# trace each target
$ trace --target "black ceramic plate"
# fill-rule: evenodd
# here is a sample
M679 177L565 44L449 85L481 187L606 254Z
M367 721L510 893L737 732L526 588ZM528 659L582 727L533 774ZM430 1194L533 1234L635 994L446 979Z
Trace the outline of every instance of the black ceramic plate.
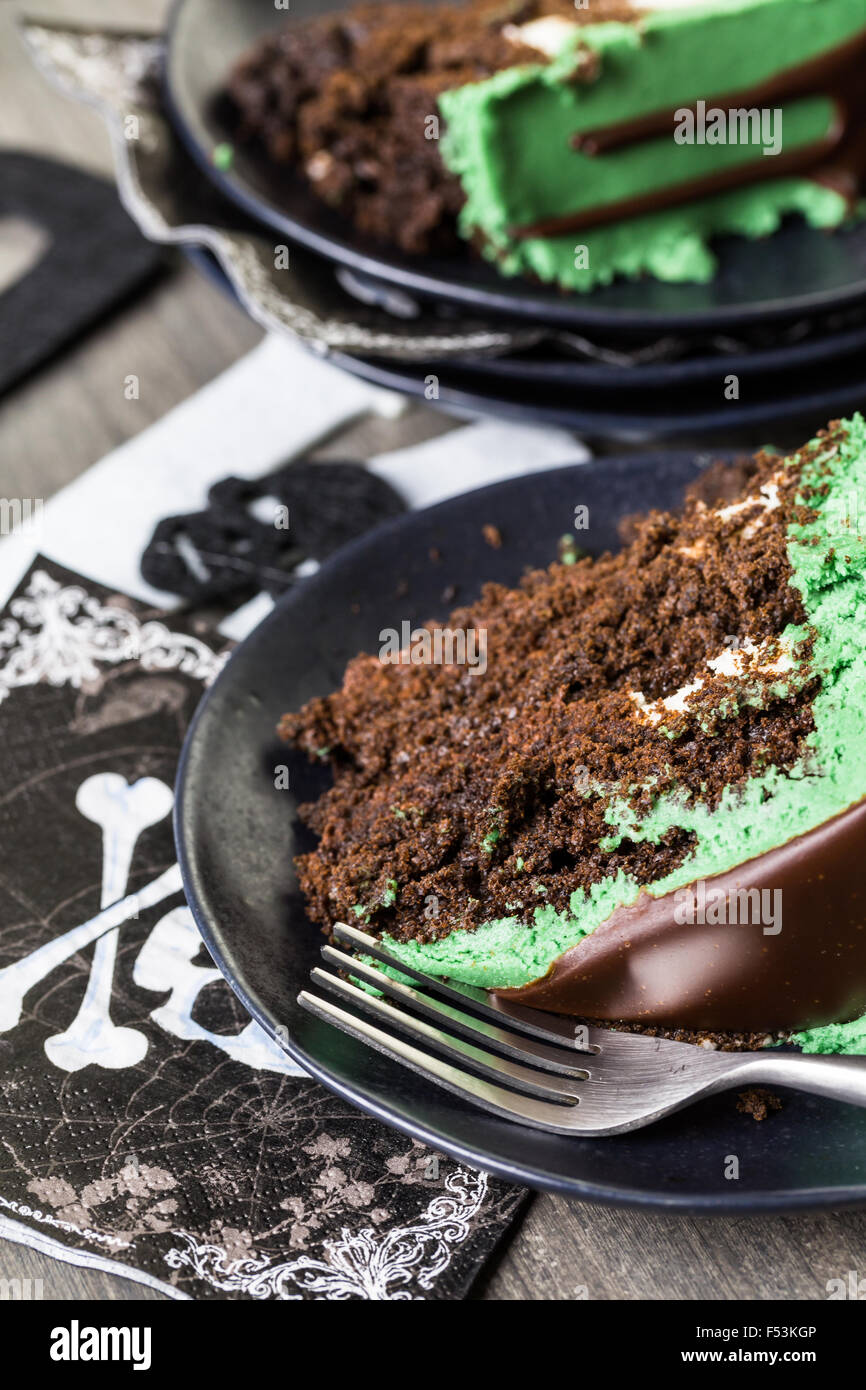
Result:
M723 389L724 369L720 367L714 388L674 380L667 389L630 391L627 383L603 393L598 388L532 380L522 383L486 373L479 361L470 373L455 362L438 366L438 397L430 401L428 383L433 366L414 364L401 365L332 352L330 359L371 383L411 395L462 416L486 415L572 430L586 438L639 442L717 437L732 440L746 433L784 431L784 439L807 439L814 426L866 407L866 363L860 354L842 364L782 376L773 392L763 379L756 384L746 375L741 380L741 399L725 401Z
M731 237L717 243L721 269L709 285L668 285L654 279L611 286L583 296L541 289L524 280L506 280L484 261L468 252L446 257L408 258L386 245L360 237L349 224L317 200L304 183L239 148L230 172L215 170L211 156L215 145L230 138L217 99L232 63L260 34L286 21L285 11L275 11L273 0L177 0L170 27L166 75L169 104L179 132L208 175L242 208L278 231L355 270L375 275L412 292L470 305L474 310L526 316L539 321L625 333L655 334L675 328L697 331L814 312L866 298L866 224L831 236L812 230L794 217L773 237L759 243ZM290 13L294 19L347 7L351 0L293 0Z
M815 425L866 406L866 364L859 353L839 364L779 375L775 392L767 393L764 378L756 385L749 374L743 377L743 399L725 402L721 385L725 369L718 365L713 391L682 381L676 372L671 381L654 389L634 390L628 378L604 391L594 385L533 377L527 381L511 380L487 368L486 359L475 359L470 369L463 360L434 364L400 364L332 352L330 360L371 383L423 399L452 413L467 417L488 415L569 429L589 439L609 439L632 442L720 436L733 442L749 432L785 431L780 443L808 438ZM186 255L227 294L234 295L228 281L209 253L187 246ZM431 402L426 385L431 372L439 377L439 395Z
M565 349L556 357L542 347L529 354L451 359L466 370L495 378L552 385L623 391L668 390L721 380L729 372L754 380L759 377L762 392L782 382L783 375L856 356L866 357L866 322L835 331L811 333L785 345L741 347L726 352L704 349L670 360L646 361L627 366L569 355Z
M328 774L289 757L273 733L280 714L338 686L347 660L360 650L378 650L381 628L445 615L444 587L456 584L459 602L473 598L484 580L516 582L526 566L548 563L579 502L589 505L592 527L581 539L597 552L616 545L616 521L637 508L674 505L699 465L683 453L601 461L504 482L388 524L339 554L283 601L234 655L200 707L185 746L179 774L175 835L188 898L207 946L248 1011L324 1084L372 1115L437 1148L506 1178L595 1200L724 1213L866 1202L866 1129L860 1110L785 1091L783 1110L760 1125L736 1111L733 1095L717 1097L639 1133L599 1141L554 1137L483 1114L313 1018L295 1003L317 959L322 937L306 918L291 860L311 842L296 821L297 804L316 794ZM498 525L505 542L499 551L482 543L481 526ZM283 763L290 767L291 791L275 790L273 769ZM726 1155L739 1156L739 1180L725 1179ZM433 546L442 558L435 564L428 556Z

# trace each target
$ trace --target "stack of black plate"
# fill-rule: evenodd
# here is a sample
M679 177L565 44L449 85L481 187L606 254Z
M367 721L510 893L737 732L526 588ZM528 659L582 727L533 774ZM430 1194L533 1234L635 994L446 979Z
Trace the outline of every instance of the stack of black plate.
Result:
M229 169L216 168L212 151L228 138L218 96L232 62L264 31L287 21L271 0L179 0L173 14L166 68L166 95L175 126L201 167L224 194L262 226L332 262L345 292L405 318L434 306L445 331L465 320L537 329L539 342L531 350L505 356L467 355L420 363L341 354L340 363L373 381L436 400L455 411L498 413L562 425L585 433L633 439L774 430L779 434L812 426L866 404L866 221L829 235L791 217L777 234L761 242L729 237L715 244L720 270L710 284L669 285L651 279L620 283L583 295L561 293L524 280L507 280L468 248L449 257L408 258L390 247L368 241L318 200L303 183L242 148L235 151ZM292 18L347 7L348 0L292 0Z

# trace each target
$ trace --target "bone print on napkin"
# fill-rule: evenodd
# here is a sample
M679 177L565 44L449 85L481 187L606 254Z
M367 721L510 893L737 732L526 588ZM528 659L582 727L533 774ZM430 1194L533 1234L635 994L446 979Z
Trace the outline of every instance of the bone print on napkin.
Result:
M226 659L222 641L206 628L167 617L39 559L0 618L0 846L0 1232L146 1279L178 1297L282 1299L439 1299L461 1297L516 1213L523 1194L436 1154L347 1107L311 1079L246 1015L205 952L182 894L171 832L172 790L180 745L193 710Z

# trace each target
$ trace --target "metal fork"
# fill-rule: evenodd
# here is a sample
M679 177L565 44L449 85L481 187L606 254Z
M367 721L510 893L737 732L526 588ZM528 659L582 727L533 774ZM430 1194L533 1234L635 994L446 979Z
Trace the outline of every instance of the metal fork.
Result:
M367 960L327 944L321 954L332 970L314 968L311 979L324 990L376 1020L375 1024L308 990L298 996L305 1009L440 1086L495 1115L553 1133L593 1137L636 1130L702 1098L733 1087L756 1084L782 1085L859 1105L866 1105L866 1057L826 1057L780 1052L726 1053L666 1040L590 1027L577 1021L493 999L483 991L435 978L392 957L374 937L340 922L333 928L333 937ZM382 964L416 980L422 988L409 987L382 972ZM371 993L335 972L343 972L384 995Z

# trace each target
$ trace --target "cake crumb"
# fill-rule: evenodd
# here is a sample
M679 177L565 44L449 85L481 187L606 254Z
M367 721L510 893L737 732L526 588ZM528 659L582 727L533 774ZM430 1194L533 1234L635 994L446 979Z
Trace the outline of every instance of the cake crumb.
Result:
M736 1107L739 1112L750 1116L755 1120L760 1122L766 1119L770 1111L780 1111L782 1107L782 1102L780 1098L765 1087L751 1087L739 1094L737 1098Z
M487 523L482 528L485 541L490 547L497 550L502 548L503 542L501 531L493 524Z

